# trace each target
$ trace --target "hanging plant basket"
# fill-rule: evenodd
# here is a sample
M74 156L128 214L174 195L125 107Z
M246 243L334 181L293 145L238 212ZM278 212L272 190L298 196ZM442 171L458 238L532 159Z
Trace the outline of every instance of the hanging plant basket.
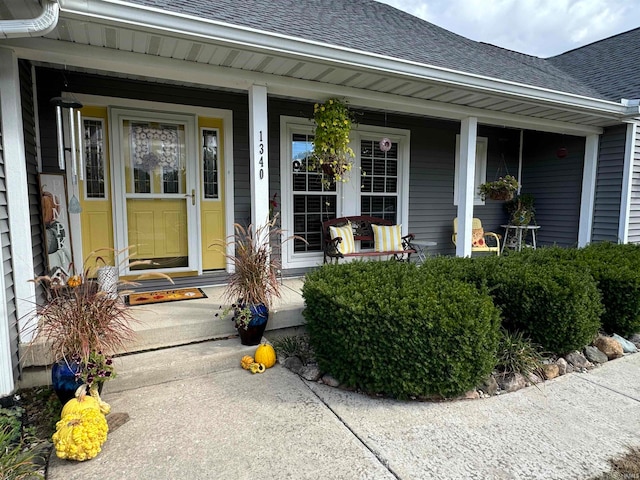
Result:
M487 198L494 200L500 200L504 201L513 199L514 195L518 189L519 185L518 181L512 175L505 175L504 177L500 177L496 180L491 182L487 182L479 186L480 194L483 200Z
M349 146L349 137L353 121L351 113L345 103L332 97L323 104L315 104L314 109L314 120L315 124L313 146L313 154L310 158L311 162L311 169L324 174L323 183L330 184L338 182L347 182L348 174L352 167L355 154Z
M504 189L506 190L496 190L492 191L487 195L489 199L496 200L501 200L505 201L513 199L514 196L514 192L509 190Z

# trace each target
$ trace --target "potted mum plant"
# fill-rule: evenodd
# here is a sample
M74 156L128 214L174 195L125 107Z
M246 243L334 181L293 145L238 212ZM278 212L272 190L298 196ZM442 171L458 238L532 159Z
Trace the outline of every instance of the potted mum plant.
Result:
M75 392L81 385L86 384L89 390L100 391L104 383L115 376L112 356L123 351L127 344L133 340L134 334L131 324L134 320L127 305L122 301L121 296L100 289L95 279L97 266L85 267L81 273L70 276L62 283L59 277L53 278L46 276L37 277L34 282L43 286L47 294L46 302L35 307L34 315L37 319L35 335L31 343L43 341L48 348L53 361L52 372L52 386L63 404L75 396ZM98 264L102 259L96 251L90 253L85 264ZM150 264L150 261L132 261L130 265ZM136 285L134 282L118 281L121 286ZM161 273L153 274L172 281L169 277ZM115 252L115 258L122 252Z
M313 153L311 159L312 167L323 173L323 183L328 186L334 183L348 181L348 174L352 168L355 154L348 144L353 121L352 115L345 103L335 98L331 98L324 103L314 105L314 117L315 127L313 145Z
M235 223L235 233L231 240L224 245L233 245L234 254L224 254L234 266L234 271L229 274L224 297L231 305L225 308L222 313L223 317L231 315L243 345L255 345L259 344L267 324L273 300L281 296L281 285L278 279L280 265L278 260L272 256L271 246L272 242L281 242L282 229L276 227L278 215L276 212L265 225L256 228L252 225L245 227ZM293 236L283 240L287 241L294 238L304 241L301 237Z
M495 181L483 183L479 187L480 194L483 200L487 198L494 200L511 200L518 189L519 184L516 178L510 175L505 175L504 177L500 177Z

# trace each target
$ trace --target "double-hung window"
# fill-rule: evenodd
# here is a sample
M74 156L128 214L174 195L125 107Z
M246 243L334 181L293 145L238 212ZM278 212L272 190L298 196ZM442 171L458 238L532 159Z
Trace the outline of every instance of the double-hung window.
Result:
M322 222L335 217L358 215L365 215L383 218L396 223L406 222L407 213L408 189L402 187L408 183L409 136L408 131L361 126L351 134L351 145L356 154L353 168L346 183L323 185L322 173L309 169L309 160L313 146L313 124L302 119L282 117L281 164L282 226L287 235L295 234L298 238L283 245L283 267L288 268L313 266L322 263L323 254L322 235ZM380 140L385 137L391 138L391 147L387 152L381 149ZM374 247L363 243L356 248L365 249Z

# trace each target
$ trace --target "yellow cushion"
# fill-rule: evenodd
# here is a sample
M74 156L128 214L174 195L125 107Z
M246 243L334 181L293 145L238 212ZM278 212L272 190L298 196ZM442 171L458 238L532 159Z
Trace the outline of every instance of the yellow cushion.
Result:
M374 235L375 251L404 251L402 243L401 225L385 226L372 224L372 227Z
M353 253L355 250L355 245L352 227L351 228L351 224L341 227L329 226L330 234L332 239L339 237L343 240L338 244L338 250L343 254Z

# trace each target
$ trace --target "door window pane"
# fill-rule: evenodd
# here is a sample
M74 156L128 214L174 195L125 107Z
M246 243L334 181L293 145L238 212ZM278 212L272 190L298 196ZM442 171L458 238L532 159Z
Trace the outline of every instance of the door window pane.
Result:
M186 186L185 166L186 162L185 134L183 125L154 123L124 120L123 125L126 139L125 146L126 175L127 179L127 193L174 194L185 194Z
M103 120L93 120L83 119L84 139L85 175L85 198L93 198L102 199L106 198L105 179L105 161L104 138L104 125Z
M216 130L208 130L206 129L202 131L203 159L203 190L205 199L219 199L218 158L218 139Z

